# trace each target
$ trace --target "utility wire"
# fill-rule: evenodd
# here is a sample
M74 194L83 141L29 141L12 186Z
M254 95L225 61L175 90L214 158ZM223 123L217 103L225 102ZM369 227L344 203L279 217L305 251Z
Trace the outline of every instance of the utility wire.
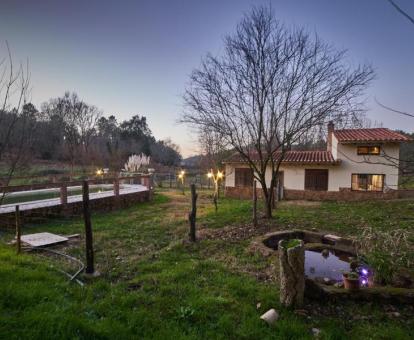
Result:
M376 98L374 98L375 102L381 107L393 112L396 113L407 116L414 118L414 114L409 113L397 110L384 105L385 104L380 103Z
M392 0L388 0L388 1L399 13L405 17L413 24L414 24L414 18L412 17L400 7Z

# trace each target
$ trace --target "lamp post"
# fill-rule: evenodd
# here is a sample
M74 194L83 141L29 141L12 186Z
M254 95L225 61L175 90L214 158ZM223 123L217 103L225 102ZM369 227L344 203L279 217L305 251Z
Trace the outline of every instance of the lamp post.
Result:
M213 200L215 207L216 213L218 209L218 207L217 202L218 204L219 190L219 182L224 176L223 171L222 173L219 169L215 174L212 168L209 173L207 175L208 178L213 180L214 186L214 191Z
M185 194L184 190L184 186L185 172L186 171L182 170L181 171L178 175L179 180L180 179L182 188L182 192L183 196Z

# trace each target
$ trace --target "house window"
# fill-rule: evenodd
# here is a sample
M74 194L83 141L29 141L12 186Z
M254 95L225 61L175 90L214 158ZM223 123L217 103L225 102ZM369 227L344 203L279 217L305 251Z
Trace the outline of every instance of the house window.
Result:
M305 169L305 190L322 191L327 191L328 189L328 170L326 169Z
M238 187L252 187L253 185L253 173L251 169L249 168L235 168L235 186Z
M384 187L384 179L385 175L379 174L352 174L352 190L357 191L377 191L382 192Z
M379 155L380 153L380 146L358 146L357 149L357 154L360 155Z

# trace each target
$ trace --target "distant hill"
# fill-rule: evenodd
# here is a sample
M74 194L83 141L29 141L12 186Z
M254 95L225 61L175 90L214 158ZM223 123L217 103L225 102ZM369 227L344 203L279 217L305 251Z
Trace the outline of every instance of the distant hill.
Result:
M203 157L202 155L196 155L184 159L181 161L181 165L182 167L193 168L198 168Z

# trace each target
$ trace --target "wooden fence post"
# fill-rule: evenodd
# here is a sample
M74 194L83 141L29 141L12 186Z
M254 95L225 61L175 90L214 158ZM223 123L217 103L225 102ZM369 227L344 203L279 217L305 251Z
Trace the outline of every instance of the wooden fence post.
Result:
M62 185L60 188L60 202L62 205L66 205L67 203L68 198L67 187L66 185Z
M190 237L190 241L192 242L196 242L196 211L197 209L196 204L197 198L198 196L196 192L196 188L195 184L191 184L191 195L192 209L190 213L189 212L190 231L189 235Z
M115 197L119 197L120 191L120 185L118 175L117 173L115 176L113 187L114 189L114 195Z
M255 179L253 182L253 225L256 229L257 225L257 189L256 191L257 186L257 182Z
M86 267L85 272L88 274L94 274L94 260L93 241L92 228L90 215L89 196L89 186L86 180L83 183L83 211L85 228L86 262Z
M19 205L16 205L15 208L15 213L16 231L16 241L17 253L18 255L21 251L21 223L20 216Z

